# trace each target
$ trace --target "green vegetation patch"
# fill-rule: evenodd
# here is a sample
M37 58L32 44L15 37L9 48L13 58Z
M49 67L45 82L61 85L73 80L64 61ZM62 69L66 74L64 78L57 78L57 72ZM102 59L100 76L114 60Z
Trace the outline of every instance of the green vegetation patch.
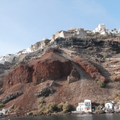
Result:
M39 104L38 109L40 114L41 112L44 113L51 113L58 112L62 112L66 113L71 111L74 110L74 107L68 103L67 102L65 103L61 103L57 104L54 102L48 103L40 101Z
M6 106L2 103L0 103L0 108L4 108L2 107Z
M105 87L105 83L102 81L97 81L97 85L98 83L99 87L104 88Z

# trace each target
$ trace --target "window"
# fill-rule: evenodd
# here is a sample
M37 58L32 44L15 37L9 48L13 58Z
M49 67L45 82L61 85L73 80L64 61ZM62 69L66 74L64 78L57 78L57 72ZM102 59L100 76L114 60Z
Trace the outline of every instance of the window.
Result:
M86 101L85 106L90 106L90 104L91 103L87 102Z

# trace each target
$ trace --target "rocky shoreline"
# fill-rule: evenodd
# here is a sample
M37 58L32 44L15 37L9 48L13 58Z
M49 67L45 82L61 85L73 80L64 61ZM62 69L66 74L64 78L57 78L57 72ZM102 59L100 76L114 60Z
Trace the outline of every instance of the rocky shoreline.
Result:
M61 112L53 113L44 113L38 114L24 113L12 113L7 115L1 116L1 118L5 118L5 117L9 118L14 117L30 117L43 116L58 116L71 115L90 115L103 114L120 114L120 110L119 112L107 112L107 113L103 111L99 111L95 112L87 112L89 113L82 112L74 113L70 112L66 113Z

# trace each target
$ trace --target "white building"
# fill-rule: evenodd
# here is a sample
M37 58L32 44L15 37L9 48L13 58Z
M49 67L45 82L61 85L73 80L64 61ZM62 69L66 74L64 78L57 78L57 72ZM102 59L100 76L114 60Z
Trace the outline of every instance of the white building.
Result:
M95 28L96 32L98 32L106 29L106 28L104 23L101 24L100 23L96 29Z
M7 109L2 109L0 112L0 116L6 115L5 114L9 111Z
M94 33L99 32L99 33L104 35L105 33L106 35L106 28L104 23L100 24L99 24L97 28L94 29L96 30L93 30Z
M119 30L115 29L111 30L110 29L106 29L106 27L104 23L100 24L99 24L97 28L94 28L96 29L92 31L95 33L97 32L103 35L110 34L118 36L120 36L120 28Z
M91 104L91 100L86 99L86 101L85 99L83 103L78 103L78 105L76 109L77 112L92 112Z
M112 111L113 111L113 103L109 102L111 103L105 103L105 112Z
M79 29L73 28L72 29L65 31L61 30L63 31L59 31L54 34L51 39L50 43L54 41L55 39L61 37L63 38L74 37L72 36L77 37L83 37L87 36L87 32L82 28L77 28Z

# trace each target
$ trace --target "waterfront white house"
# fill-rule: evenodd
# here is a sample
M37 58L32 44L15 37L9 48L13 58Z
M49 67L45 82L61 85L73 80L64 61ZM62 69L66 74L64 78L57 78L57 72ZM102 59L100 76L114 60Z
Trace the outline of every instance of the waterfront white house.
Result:
M0 112L0 116L6 115L5 114L9 111L7 109L2 109Z
M78 106L76 108L76 112L92 112L92 109L91 100L85 99L83 103L78 103Z
M105 103L105 112L113 111L114 107L113 108L113 103L111 102L107 103Z

